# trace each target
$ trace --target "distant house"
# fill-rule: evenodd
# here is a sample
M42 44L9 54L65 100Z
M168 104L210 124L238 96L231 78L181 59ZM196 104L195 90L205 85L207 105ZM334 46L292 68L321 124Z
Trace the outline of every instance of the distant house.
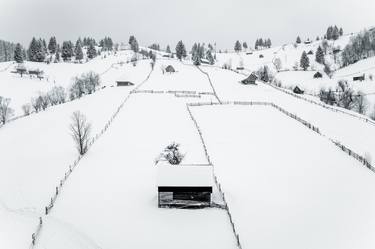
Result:
M311 40L307 39L307 40L303 42L306 44L311 44L313 42Z
M254 53L252 52L247 52L246 55L252 55Z
M334 55L339 54L337 53L341 52L341 49L339 48L334 48L332 52L333 52Z
M41 79L39 80L43 79L43 74L45 73L41 70L38 69L34 70L29 70L28 73L31 79L34 75L35 76L39 79Z
M213 186L213 171L212 166L175 165L172 165L166 162L159 162L157 165L157 178L158 200L158 207L196 208L207 207L211 205L211 197Z
M322 73L318 72L316 72L313 76L313 78L322 78L323 77Z
M133 86L134 84L132 80L129 77L123 76L118 79L116 81L117 86Z
M162 57L169 57L171 56L167 54L163 54L165 55L162 55Z
M305 91L301 90L297 85L293 90L294 93L299 94L303 94L304 92Z
M259 58L264 58L264 56L265 55L261 54L260 53Z
M246 78L241 81L242 84L256 84L256 80L259 78L257 76L254 72L252 73Z
M365 79L365 74L359 76L355 76L353 77L353 81L364 81Z
M311 55L313 55L315 53L311 50L306 54Z
M173 73L176 72L172 65L168 65L165 69L165 71L169 73Z
M244 70L244 67L238 66L240 67L235 68L238 70Z

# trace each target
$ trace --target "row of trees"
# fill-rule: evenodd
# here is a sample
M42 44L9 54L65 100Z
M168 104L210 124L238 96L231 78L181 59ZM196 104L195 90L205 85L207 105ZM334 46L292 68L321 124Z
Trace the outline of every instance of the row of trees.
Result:
M256 50L264 48L270 48L272 45L271 39L270 38L266 39L265 39L260 38L256 40L255 44L255 48Z
M375 55L375 31L374 29L369 31L364 31L359 34L351 40L351 41L343 50L341 54L342 62L342 66L346 66L354 63L361 59L370 57Z
M325 39L330 40L336 40L341 36L343 35L343 30L342 28L338 28L335 24L334 26L330 26L328 27L325 35L324 36Z
M248 46L246 42L243 42L241 45L241 43L238 39L235 43L234 48L235 52L239 52L243 49L242 48L245 50L249 49L248 48Z
M13 60L14 56L15 48L16 48L16 44L2 40L0 40L0 62L9 61Z
M207 59L209 63L209 64L213 65L215 61L215 59L212 53L213 53L213 49L212 45L208 47L208 49L205 48L205 44L195 43L194 44L191 51L192 57L192 58L194 65L200 65L202 61L202 59Z

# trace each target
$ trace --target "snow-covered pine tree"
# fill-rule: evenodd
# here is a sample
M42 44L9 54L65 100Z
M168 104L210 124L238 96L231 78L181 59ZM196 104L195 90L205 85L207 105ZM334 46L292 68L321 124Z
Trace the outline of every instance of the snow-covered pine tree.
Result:
M341 26L339 30L339 35L342 36L343 36L343 28Z
M167 45L166 50L167 53L171 53L171 50L169 45Z
M51 37L49 41L48 48L49 52L52 54L56 53L57 43L56 39L53 35L53 37Z
M212 65L215 63L215 60L211 52L211 50L207 50L206 53L206 58L209 62L211 66Z
M64 61L70 61L72 56L74 55L73 46L72 42L70 41L64 41L62 46L61 57L62 57Z
M335 25L333 28L332 34L332 38L333 40L337 40L339 37L340 36L338 27Z
M247 50L248 46L246 42L243 42L243 45L242 45L245 50Z
M237 53L240 52L242 50L242 46L240 42L237 40L235 43L234 49L236 53L237 51Z
M176 48L176 55L179 60L181 60L187 56L187 54L185 46L181 40L177 43Z
M14 60L18 63L23 63L23 51L22 47L20 43L17 43L15 48L14 55Z
M309 59L306 52L304 51L303 51L300 61L300 66L302 67L304 71L306 71L310 64Z
M296 42L298 44L302 43L301 42L301 38L298 36L297 35Z
M75 59L81 62L81 61L83 58L83 53L82 48L81 41L79 38L76 43L74 51L75 55Z
M95 48L95 46L93 42L90 42L90 43L87 50L87 57L90 59L92 59L96 57L97 56L97 52Z
M317 49L316 54L315 52L316 60L315 58L316 62L317 62L321 64L325 63L324 62L324 53L322 48L321 47L320 45Z

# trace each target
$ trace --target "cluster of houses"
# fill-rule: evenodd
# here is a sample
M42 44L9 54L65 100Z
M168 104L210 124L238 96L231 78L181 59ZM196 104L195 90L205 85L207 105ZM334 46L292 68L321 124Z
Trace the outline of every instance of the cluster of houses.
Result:
M41 80L44 78L44 72L42 70L36 69L31 70L27 70L26 67L22 66L17 66L14 71L11 71L11 73L19 74L22 78L24 74L26 74L30 76L30 78L31 78L35 77Z

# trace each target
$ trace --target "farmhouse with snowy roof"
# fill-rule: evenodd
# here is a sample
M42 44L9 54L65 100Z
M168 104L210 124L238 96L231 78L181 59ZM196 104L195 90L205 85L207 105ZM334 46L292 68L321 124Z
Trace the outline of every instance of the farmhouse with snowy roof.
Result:
M131 79L132 78L124 75L122 76L116 80L117 86L130 86L134 85L134 81Z
M244 84L257 84L255 83L258 78L256 74L254 72L250 74L247 78L242 80L241 83Z
M172 73L176 72L173 66L172 65L168 65L165 69L166 72L168 73Z
M172 165L167 162L159 162L157 165L157 177L158 199L158 207L196 208L207 207L211 205L211 197L213 186L213 171L212 166L181 165Z

